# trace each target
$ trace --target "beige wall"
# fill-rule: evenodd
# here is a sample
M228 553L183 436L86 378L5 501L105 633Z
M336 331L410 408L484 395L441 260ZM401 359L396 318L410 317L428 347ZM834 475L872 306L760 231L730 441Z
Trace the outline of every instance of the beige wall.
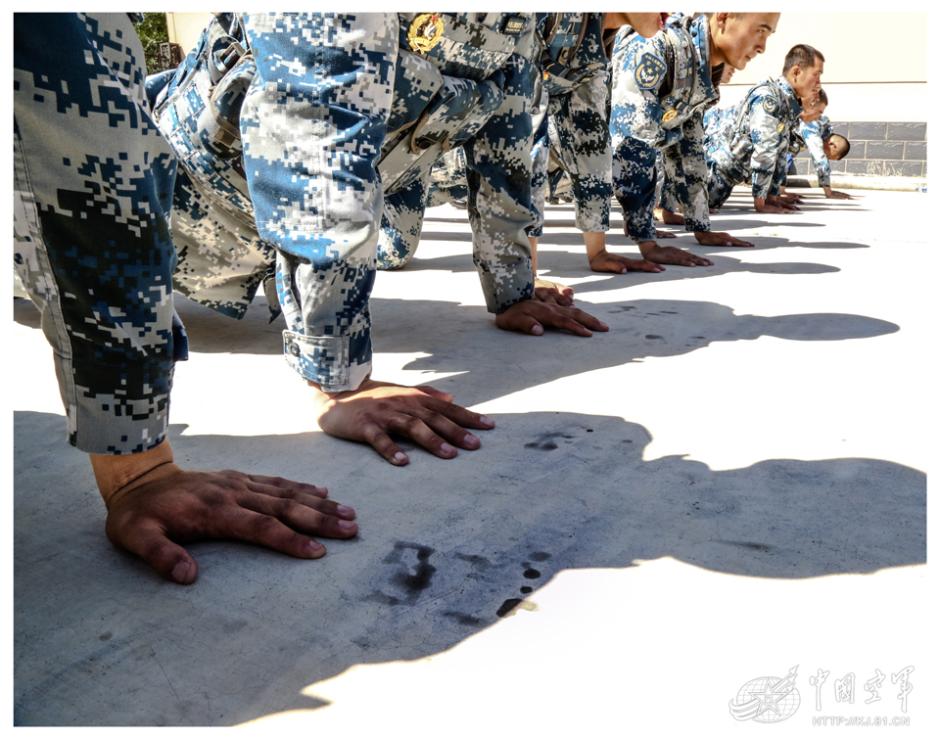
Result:
M170 41L180 44L185 55L193 48L198 40L199 36L211 17L210 13L203 12L199 13L166 13L167 19L168 33Z

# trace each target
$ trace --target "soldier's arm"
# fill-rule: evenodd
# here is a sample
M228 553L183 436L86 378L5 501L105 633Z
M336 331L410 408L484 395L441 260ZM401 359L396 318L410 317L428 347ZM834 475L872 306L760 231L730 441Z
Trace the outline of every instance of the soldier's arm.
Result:
M752 143L752 151L749 163L752 183L752 193L754 197L766 198L770 193L777 164L785 130L781 130L782 122L775 112L769 112L763 103L769 99L772 105L776 101L766 96L760 96L750 103L748 114L749 137Z
M805 126L803 130L804 133L803 137L814 164L818 182L818 186L825 189L830 187L831 175L831 166L825 152L824 142L818 127Z
M776 163L774 169L773 177L769 193L772 196L780 195L785 185L787 177L786 171L787 169L787 155L789 151L789 147L783 148L779 151Z
M473 234L474 263L477 267L488 309L492 313L500 313L519 301L532 298L533 280L526 228L532 224L531 191L533 132L531 114L535 93L536 68L532 61L514 53L503 69L505 75L504 98L500 106L467 145L468 213Z
M611 61L613 72L611 99L610 129L612 152L612 176L614 193L623 210L627 235L639 242L654 241L656 234L653 218L656 175L655 171L656 147L663 138L661 125L662 111L657 91L665 76L665 60L652 40L643 41L635 40L630 44L623 44L618 40L614 47Z
M473 232L474 256L489 311L495 313L498 328L541 336L546 326L563 329L581 336L590 336L592 331L607 331L607 326L592 316L575 308L532 299L534 286L526 227L532 223L531 191L533 131L530 113L534 98L537 69L529 53L514 53L503 68L505 97L501 105L474 138L466 144L469 189L468 212Z
M607 104L610 93L607 80L606 58L601 41L601 17L593 13L588 31L578 51L578 60L581 65L598 64L596 71L569 94L562 97L557 113L554 117L561 150L561 157L571 175L575 205L576 227L583 232L606 232L609 228L609 210L612 193L610 133L606 117Z
M682 130L683 136L679 144L679 162L677 168L682 180L682 186L673 188L681 204L687 230L693 232L707 232L711 230L708 202L707 184L709 175L705 155L702 112L695 112L683 125Z
M686 229L693 232L698 243L704 245L751 247L753 243L736 238L725 232L716 232L711 230L708 202L708 180L709 174L705 154L703 116L702 111L696 111L683 125L683 137L678 146L678 157L676 152L669 152L676 160L676 174L681 180L681 184L677 182L674 190L681 203Z
M766 96L760 96L750 103L748 116L749 135L753 146L749 164L751 173L752 193L758 210L763 209L771 190L781 148L785 150L787 141L783 138L788 135L786 126L777 113L775 107L776 101Z
M443 459L457 456L456 448L476 449L481 442L464 428L491 428L492 422L450 402L451 396L431 388L407 387L371 380L371 338L368 302L374 278L374 265L382 195L376 167L392 97L392 72L398 47L398 17L392 14L333 15L327 14L257 14L246 18L246 28L259 70L242 107L241 120L245 168L259 232L277 247L278 294L288 325L284 338L286 359L315 390L318 424L328 434L369 444L390 463L404 466L410 459L390 436L397 432Z
M358 388L371 371L371 341L368 301L374 276L374 261L382 193L375 162L383 141L392 92L392 72L398 45L396 17L365 13L347 27L323 14L246 14L245 25L258 70L243 104L240 123L246 176L260 236L277 246L277 292L289 327L284 333L285 358L302 377L330 393ZM319 43L298 43L299 37L332 42L328 55Z

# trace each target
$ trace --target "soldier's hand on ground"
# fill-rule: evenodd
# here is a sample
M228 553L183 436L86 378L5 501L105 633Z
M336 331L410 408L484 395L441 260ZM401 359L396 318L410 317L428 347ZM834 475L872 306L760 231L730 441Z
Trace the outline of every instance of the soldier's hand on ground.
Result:
M656 238L676 238L676 234L671 232L658 229L656 229Z
M495 323L501 329L535 335L542 335L546 327L566 330L577 335L587 337L591 336L593 331L608 331L608 326L596 318L580 309L530 299L520 301L496 316Z
M328 499L327 489L276 477L242 473L235 471L194 471L181 469L172 462L172 456L119 486L125 475L108 473L106 468L128 463L128 457L141 459L155 450L138 455L113 458L92 454L92 461L107 508L106 533L113 544L140 557L164 578L180 584L190 584L196 580L198 569L196 561L182 545L203 540L238 540L260 545L298 558L315 559L327 553L325 547L310 537L351 538L358 532L355 510Z
M799 211L800 209L798 206L786 199L779 196L768 196L766 199L766 203L783 209L785 211Z
M390 463L401 466L408 464L409 458L393 439L393 435L409 439L438 457L448 459L458 456L457 447L470 451L479 448L480 440L465 429L491 429L494 425L491 420L451 402L452 396L428 386L412 387L371 380L367 380L356 390L338 393L325 393L317 389L317 419L321 429L332 436L368 444Z
M738 239L725 232L703 232L699 231L694 234L699 244L708 246L749 247L753 247L754 243Z
M651 241L638 243L641 253L645 260L661 264L667 264L692 267L697 266L711 266L712 262L707 259L675 247L662 247Z
M612 254L604 250L588 258L591 270L596 272L624 274L629 271L660 272L665 269L656 263L643 259L632 259L616 254Z
M788 204L798 204L803 202L802 196L795 193L782 193L776 197L780 200Z
M793 208L791 207L785 208L781 206L773 204L769 199L755 198L754 203L755 211L760 213L783 214L792 212Z
M847 193L830 189L825 189L824 192L826 198L835 199L852 199L851 195Z
M569 306L573 304L573 299L574 289L563 284L540 278L535 278L534 283L534 297L543 302L550 302L564 306Z

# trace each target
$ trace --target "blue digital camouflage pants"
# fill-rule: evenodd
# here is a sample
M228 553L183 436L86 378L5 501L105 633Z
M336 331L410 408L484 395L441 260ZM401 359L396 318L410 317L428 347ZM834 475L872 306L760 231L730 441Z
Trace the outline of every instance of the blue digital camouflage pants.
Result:
M130 18L125 14L16 14L14 18L14 261L17 272L42 315L42 328L53 349L60 390L67 416L70 442L86 452L119 454L139 452L157 445L165 438L174 360L185 358L187 339L174 312L171 279L176 259L167 224L176 164L168 147L147 112L144 95L144 56Z

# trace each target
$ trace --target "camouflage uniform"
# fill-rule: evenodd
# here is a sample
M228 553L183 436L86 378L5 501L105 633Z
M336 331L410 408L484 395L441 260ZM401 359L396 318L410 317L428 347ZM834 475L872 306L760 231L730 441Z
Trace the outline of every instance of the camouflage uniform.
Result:
M173 306L171 281L175 258L167 221L176 162L146 109L143 51L128 14L15 14L14 18L14 260L17 273L40 311L44 333L52 345L61 394L66 411L70 443L89 453L122 454L145 451L165 438L174 361L186 358L187 342Z
M614 193L623 208L626 234L637 241L655 240L653 209L656 203L656 153L661 150L665 177L671 184L666 196L675 210L682 210L688 231L710 231L707 197L707 171L705 163L703 117L704 111L719 99L718 87L722 66L712 69L710 62L708 20L705 15L689 16L675 14L668 19L663 30L651 39L645 39L627 25L617 33L612 54L612 83L610 130L612 139Z
M797 143L801 150L804 145L809 152L815 167L819 187L823 188L830 187L831 177L831 166L825 150L825 142L832 134L832 129L829 119L824 115L815 121L807 122L801 121L797 129Z
M178 282L191 297L229 315L242 316L260 281L276 271L277 298L289 328L283 332L284 357L304 379L318 383L326 392L356 389L371 372L371 330L368 302L375 275L374 255L383 196L376 166L391 105L398 40L397 18L392 14L274 13L237 16L222 14L212 21L171 82L157 96L160 126L180 157L183 172L175 196L177 235L181 243Z
M399 268L411 260L420 238L432 167L446 149L463 148L468 173L468 213L473 234L474 257L490 312L499 312L532 295L533 286L526 228L532 220L530 191L532 132L531 110L537 74L534 62L534 15L489 13L481 14L400 14L400 48L396 79L395 97L380 166L386 198L378 251L378 266L389 269ZM427 33L436 40L428 51L413 48L411 40L416 33Z
M609 207L612 190L610 174L610 148L606 117L608 93L607 72L607 55L602 42L602 13L541 13L536 16L541 82L533 112L534 139L532 152L533 170L531 187L534 222L527 230L528 235L538 237L543 233L545 190L549 180L549 161L553 152L557 157L560 168L569 175L576 208L576 226L583 231L606 231L609 227ZM449 151L440 168L441 175L432 185L429 205L445 201L449 192L459 192L460 183L465 181L465 170Z
M785 162L792 131L798 125L801 105L792 88L784 77L762 81L751 88L743 100L733 109L734 113L718 116L712 121L706 135L706 154L709 170L708 196L710 207L718 207L725 202L736 184L746 181L750 173L752 193L755 198L776 194L785 176L786 166Z

